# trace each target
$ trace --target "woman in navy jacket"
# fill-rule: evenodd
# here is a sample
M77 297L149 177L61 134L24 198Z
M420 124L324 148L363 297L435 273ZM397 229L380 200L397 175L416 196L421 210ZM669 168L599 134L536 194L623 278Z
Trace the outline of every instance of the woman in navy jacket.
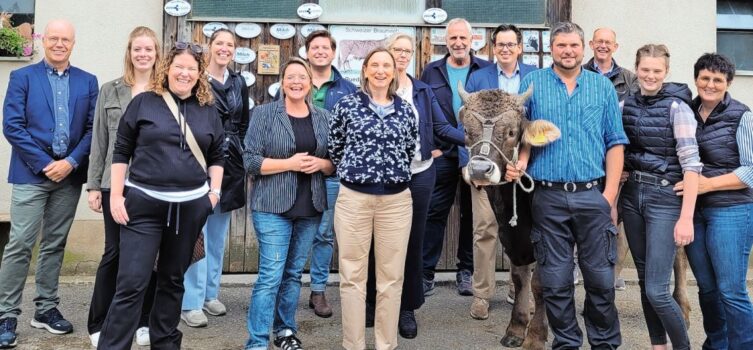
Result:
M413 215L405 265L399 324L399 334L405 338L414 338L418 335L414 312L424 303L422 263L423 240L429 204L435 181L435 168L433 164L433 158L442 154L439 150L435 156L431 151L437 148L434 144L434 135L444 141L463 146L465 141L463 132L451 126L445 117L435 95L428 85L412 77L406 71L412 59L415 45L414 38L404 33L397 33L387 39L387 48L395 59L398 84L397 95L411 104L419 123L419 136L416 143L416 153L411 161L410 168L412 175L409 185L413 202ZM376 296L374 264L370 265L370 276L367 288L367 324L371 324Z

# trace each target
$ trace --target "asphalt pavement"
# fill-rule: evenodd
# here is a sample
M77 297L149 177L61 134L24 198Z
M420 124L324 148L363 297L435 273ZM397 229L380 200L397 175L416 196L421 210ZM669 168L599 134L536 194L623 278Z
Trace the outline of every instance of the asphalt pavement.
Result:
M399 349L424 349L428 350L451 349L505 349L499 344L510 316L511 306L503 300L507 292L506 274L499 273L500 284L494 297L491 301L490 318L483 321L474 320L468 315L472 297L458 296L454 284L454 274L444 274L443 282L438 285L436 294L427 298L425 305L416 312L419 328L418 338L410 340L399 338ZM22 315L19 320L19 344L17 348L25 350L92 349L86 329L86 322L92 288L92 279L88 277L63 278L60 290L61 303L60 310L74 324L74 333L58 336L28 326L33 312L34 284L27 283L24 294ZM251 286L254 276L224 276L220 299L227 305L228 313L225 317L209 317L209 327L194 329L181 324L179 328L183 333L183 349L242 349L247 337L246 322ZM309 288L303 287L297 315L299 327L298 336L303 342L305 349L341 349L341 318L338 288L334 286L327 288L327 296L335 311L333 317L326 319L316 317L308 306ZM640 293L634 279L628 278L628 291L617 291L617 298L623 341L622 349L651 349L640 304ZM693 310L691 314L690 336L693 347L699 348L704 339L700 313L697 301L697 288L691 283L689 294ZM584 293L581 285L576 291L578 314L582 309ZM367 343L370 350L374 348L373 329L367 329ZM143 350L148 348L137 346L134 341L134 349ZM633 276L635 271L627 271L624 275ZM579 324L583 330L583 321L579 314ZM589 349L586 339L583 349Z

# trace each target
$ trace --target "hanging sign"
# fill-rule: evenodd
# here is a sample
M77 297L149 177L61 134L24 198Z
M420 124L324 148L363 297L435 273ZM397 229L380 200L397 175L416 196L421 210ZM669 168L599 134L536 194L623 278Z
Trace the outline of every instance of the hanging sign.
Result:
M433 24L439 24L443 22L447 19L448 15L446 11L440 8L430 8L425 10L423 14L423 19L426 23Z
M445 39L446 35L446 31L445 28L431 28L430 31L430 43L433 45L446 45L446 41Z
M255 83L256 79L254 74L248 71L243 71L242 73L241 71L241 76L244 78L246 86L249 87L253 85Z
M274 37L282 40L291 38L296 35L296 30L294 26L287 24L278 23L270 27L270 34Z
M206 37L210 37L216 30L221 29L228 29L228 26L223 23L219 22L209 22L204 25L202 29L203 33Z
M258 59L257 74L264 75L275 75L279 74L280 62L280 45L260 45L258 49Z
M323 25L317 24L306 24L301 27L301 33L304 37L308 37L308 35L315 31L320 30L326 30L326 29Z
M278 82L271 84L268 88L268 92L270 96L274 97L276 96L278 91L280 88L280 82Z
M245 22L247 23L238 23L235 27L235 33L240 37L249 39L253 38L257 36L261 33L261 26L258 24Z
M323 11L321 5L314 3L304 3L298 7L297 12L298 16L304 19L310 20L318 18L322 15Z
M183 0L172 0L165 3L164 9L167 14L171 16L177 17L186 15L190 12L191 8L191 4Z
M307 59L307 53L306 48L307 47L303 46L299 48L298 53L299 57L304 58L302 59Z
M245 47L238 47L235 52L234 61L240 64L248 64L252 62L256 59L256 53L252 49Z

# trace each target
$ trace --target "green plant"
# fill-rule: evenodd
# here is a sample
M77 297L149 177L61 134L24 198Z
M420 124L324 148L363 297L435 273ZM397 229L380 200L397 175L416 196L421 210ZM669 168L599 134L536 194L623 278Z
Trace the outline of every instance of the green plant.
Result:
M24 54L24 46L27 42L27 39L20 34L17 29L13 28L4 27L0 29L0 51L4 51L5 55L19 57Z

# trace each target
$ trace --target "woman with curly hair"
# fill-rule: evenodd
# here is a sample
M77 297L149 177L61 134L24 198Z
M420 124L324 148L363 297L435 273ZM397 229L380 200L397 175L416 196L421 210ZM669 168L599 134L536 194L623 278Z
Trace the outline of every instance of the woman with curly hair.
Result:
M157 272L154 304L159 306L151 312L149 321L151 348L180 348L182 335L178 329L183 293L183 277L191 262L195 243L208 216L220 199L220 191L223 173L223 157L222 146L224 130L213 104L213 95L206 79L202 48L198 45L178 42L160 64L155 77L147 91L133 98L119 124L112 162L110 203L112 217L120 226L120 256L115 295L102 328L99 341L99 349L130 349L133 335L138 327L138 320L151 272L155 267ZM126 179L126 167L129 173Z

